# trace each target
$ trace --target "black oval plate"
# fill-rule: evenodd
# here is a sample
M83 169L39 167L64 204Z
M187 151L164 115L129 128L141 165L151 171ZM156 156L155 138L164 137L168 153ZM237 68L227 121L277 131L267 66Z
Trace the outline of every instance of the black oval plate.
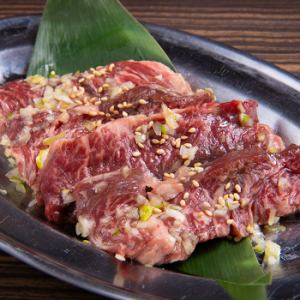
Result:
M179 274L157 268L148 268L132 263L121 263L106 253L85 245L73 237L59 231L32 214L27 213L24 204L27 199L21 199L17 193L9 197L0 196L0 248L8 253L33 266L49 274L80 287L100 294L120 299L229 299L223 290L212 280ZM165 50L176 66L195 87L213 87L219 101L250 98L259 100L259 110L260 120L268 124L280 133L288 143L293 142L300 144L300 81L295 77L273 66L232 48L192 35L163 27L147 24L148 28ZM0 83L9 80L24 76L31 54L40 18L35 16L27 16L0 21ZM278 239L282 246L282 267L273 272L274 278L273 283L268 289L269 299L296 299L300 291L300 251L298 245L300 241L299 230L300 224L296 215L283 221L287 227L287 231L279 235ZM0 156L0 187L10 188L4 176L7 166L4 158Z

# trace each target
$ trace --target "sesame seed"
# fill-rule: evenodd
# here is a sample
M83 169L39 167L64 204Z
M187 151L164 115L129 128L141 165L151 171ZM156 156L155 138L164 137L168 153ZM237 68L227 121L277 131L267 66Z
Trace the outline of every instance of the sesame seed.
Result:
M151 120L148 124L148 128L151 128L153 126L154 122L152 121Z
M231 193L230 192L229 197L230 199L234 199L234 195Z
M230 197L228 196L230 195L226 194L223 196L224 200L226 200Z
M127 108L129 108L133 107L133 104L132 103L128 103L127 106Z
M167 134L163 134L162 137L167 140L169 139L169 136Z
M182 137L181 135L181 139L184 140L188 139L188 136L183 135Z
M247 232L251 234L254 232L253 227L250 223L246 228Z
M198 167L202 166L202 163L200 162L196 162L198 163L194 163L194 167Z
M229 182L225 185L225 189L228 190L230 188L231 184L231 182Z
M102 88L105 89L110 87L111 86L107 83L106 83L102 85Z
M185 182L186 181L186 177L180 177L180 181Z
M195 167L195 170L199 173L203 172L204 170L204 168L202 167Z
M112 64L109 65L108 70L111 72L115 66L116 65L112 63Z
M186 143L182 146L185 146L187 148L192 148L192 144L188 143Z
M99 113L96 111L90 111L89 110L88 115L93 116L95 116Z
M108 97L106 96L99 98L103 101L107 101L108 99Z
M181 139L179 138L178 137L175 141L175 146L178 150L180 147L181 143Z
M187 173L189 174L187 175L192 176L194 176L198 173L194 171L191 171Z
M240 197L238 193L234 193L233 195L235 200L238 200L236 201L240 200Z
M196 132L196 128L193 127L189 129L188 132L191 133L195 133Z
M195 180L192 180L192 183L194 187L199 187L199 183Z
M159 140L155 139L153 139L150 141L154 144L159 144Z
M116 255L115 253L115 258L121 261L126 261L126 258L122 255L117 253Z
M142 99L140 99L139 102L139 104L144 105L148 103L146 100Z
M235 223L236 222L232 219L228 219L227 222L228 225L231 225Z
M191 160L187 159L184 161L184 166L189 166L189 165L191 162Z
M161 213L162 211L162 210L156 207L154 207L153 210L154 213Z
M241 186L238 184L235 185L235 190L239 193L241 193Z
M99 110L98 115L103 116L106 114L102 111L100 111Z
M115 107L114 106L113 104L109 109L110 112L113 112Z
M198 217L200 218L205 215L204 214L204 213L202 211L198 213Z
M127 117L128 115L128 113L124 111L123 110L122 115L123 117Z
M175 174L173 173L169 173L165 172L164 175L165 177L170 178L175 178Z
M102 86L98 88L98 92L101 93L103 91L103 87Z
M84 104L79 100L75 100L75 104L76 103L80 105Z
M213 214L210 210L204 210L204 211L206 215L211 217Z
M108 119L109 117L110 119L111 115L110 113L106 113L105 115Z
M184 207L185 205L186 207L186 201L182 199L181 201L180 199L180 205Z
M120 109L124 108L123 107L123 104L120 103L116 106Z
M165 150L161 149L158 149L156 152L156 154L160 155L164 155L165 154Z
M203 208L205 209L209 209L211 206L209 202L205 201L203 203Z
M237 201L232 201L232 203L234 206L234 208L236 208L240 206L240 203Z
M84 82L85 80L85 78L81 78L77 81L80 83Z
M187 192L185 192L183 196L183 199L187 200L189 198L190 194Z
M221 195L218 199L218 203L223 206L225 206L225 201L223 197Z
M163 138L162 138L159 143L162 144L163 144L167 141Z
M242 198L240 202L241 202L241 206L242 208L246 206L249 202L249 199L243 198Z
M95 105L101 105L102 101L100 100L98 101L97 102L96 100Z
M136 144L138 145L138 147L142 149L146 147L141 143Z
M135 157L138 157L142 154L138 151L135 151L131 154Z
M188 155L183 155L181 156L183 160L184 160L188 159Z
M176 145L176 140L174 139L172 139L171 143L174 148Z
M119 111L118 110L114 110L113 113L114 115L118 115L119 113Z

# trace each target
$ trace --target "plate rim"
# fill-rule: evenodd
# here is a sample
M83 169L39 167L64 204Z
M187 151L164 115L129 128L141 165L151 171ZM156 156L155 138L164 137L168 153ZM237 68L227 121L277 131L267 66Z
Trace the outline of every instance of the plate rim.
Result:
M296 91L300 96L300 78L272 64L243 51L213 40L169 27L147 23L143 23L150 31L160 35L172 36L179 37L183 39L188 39L190 44L194 45L195 48L200 47L200 48L213 49L215 54L224 57L231 57L232 61L242 61L243 64L251 69L257 70L258 66L263 66L263 70L260 71L273 79L282 83ZM11 240L11 237L5 235L0 231L0 249L37 269L38 269L52 276L86 290L109 297L116 297L119 299L147 299L141 294L137 294L119 287L113 286L104 282L102 286L94 287L88 280L83 284L82 279L68 272L68 276L61 274L61 270L51 262L42 261L25 249L24 245L19 245L17 241ZM41 17L38 15L26 15L0 19L0 30L9 26L12 24L21 23L25 21L32 21L38 24ZM0 223L2 224L3 220Z

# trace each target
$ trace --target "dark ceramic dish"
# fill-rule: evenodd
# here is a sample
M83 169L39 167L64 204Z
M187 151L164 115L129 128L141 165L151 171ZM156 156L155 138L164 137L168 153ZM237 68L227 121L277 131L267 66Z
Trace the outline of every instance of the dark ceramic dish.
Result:
M29 197L21 198L21 194L11 193L9 197L0 196L0 248L8 253L33 266L49 274L80 287L96 293L120 299L228 299L228 297L214 281L175 273L157 268L148 268L132 263L121 263L106 253L85 245L75 238L52 227L36 214L26 212L26 202ZM219 101L234 99L254 98L260 102L260 120L270 125L282 135L286 142L294 142L300 144L300 80L273 66L234 49L205 39L174 30L152 25L147 26L166 51L180 72L182 72L193 85L199 87L213 87ZM28 16L0 21L0 82L24 76L31 54L40 18ZM299 217L293 216L282 221L288 230L278 236L278 240L282 246L282 266L273 273L273 283L268 289L269 299L296 299L300 293L300 228ZM3 155L0 159L0 188L11 189L4 175L7 169Z

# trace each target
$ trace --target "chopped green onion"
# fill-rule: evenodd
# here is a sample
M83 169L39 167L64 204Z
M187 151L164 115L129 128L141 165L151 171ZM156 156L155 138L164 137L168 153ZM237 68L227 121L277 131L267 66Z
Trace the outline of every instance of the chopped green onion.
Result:
M118 236L120 234L120 230L121 229L117 228L113 231L112 236Z
M47 138L43 140L43 144L48 146L52 144L56 141L64 137L65 136L65 132L62 132L54 136Z
M161 133L163 134L167 134L167 128L165 124L164 124L162 125L161 126Z
M11 176L9 179L10 181L15 183L16 185L16 190L22 193L26 193L26 188L24 182L19 178L21 177L15 176Z
M244 127L248 127L253 125L253 121L251 117L248 115L244 113L241 113L239 116L240 124Z
M268 152L272 154L276 154L278 151L277 147L273 146L268 148Z
M7 117L8 120L12 120L14 117L15 114L16 113L12 112L8 114Z
M144 222L146 221L152 216L153 210L154 207L150 205L144 205L139 208L139 210L140 220Z
M38 169L42 169L45 161L47 157L49 150L50 149L43 149L39 151L39 153L36 158L36 164L38 168Z
M56 74L55 70L53 70L49 72L49 78L55 78L56 76Z

